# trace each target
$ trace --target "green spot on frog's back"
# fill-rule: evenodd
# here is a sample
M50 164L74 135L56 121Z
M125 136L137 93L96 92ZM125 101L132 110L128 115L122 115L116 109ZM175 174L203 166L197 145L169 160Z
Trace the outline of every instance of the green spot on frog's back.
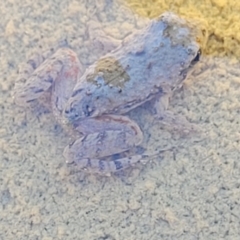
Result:
M124 83L130 80L130 77L124 68L120 63L118 60L113 57L104 57L99 60L96 64L96 66L93 74L88 74L86 78L88 82L91 82L97 84L96 77L101 75L106 85L111 85L115 87L123 88L124 87Z

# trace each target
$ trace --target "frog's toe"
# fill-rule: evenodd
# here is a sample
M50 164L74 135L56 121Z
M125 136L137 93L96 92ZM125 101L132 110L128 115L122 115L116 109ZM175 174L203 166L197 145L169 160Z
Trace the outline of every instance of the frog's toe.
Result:
M156 121L161 123L173 130L178 132L186 134L194 132L197 133L202 132L202 130L196 125L192 123L191 123L183 116L176 115L169 111L166 111L161 114L158 114L156 117Z

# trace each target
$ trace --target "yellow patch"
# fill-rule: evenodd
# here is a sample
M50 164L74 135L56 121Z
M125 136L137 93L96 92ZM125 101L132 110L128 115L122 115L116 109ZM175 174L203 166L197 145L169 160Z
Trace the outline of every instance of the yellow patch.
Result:
M86 78L88 82L91 82L97 84L96 80L95 79L96 77L101 75L105 83L108 85L121 88L121 90L124 86L124 83L130 80L130 77L119 61L112 57L104 57L106 58L102 58L98 61L93 74L89 74Z
M240 57L240 33L239 29L240 17L240 1L234 0L211 0L207 1L189 0L175 0L177 1L167 0L164 1L160 0L126 0L127 4L132 8L132 10L145 17L154 18L167 11L171 11L186 18L195 20L199 22L199 25L206 37L205 43L201 46L203 53L208 55L221 56L225 55L230 56Z

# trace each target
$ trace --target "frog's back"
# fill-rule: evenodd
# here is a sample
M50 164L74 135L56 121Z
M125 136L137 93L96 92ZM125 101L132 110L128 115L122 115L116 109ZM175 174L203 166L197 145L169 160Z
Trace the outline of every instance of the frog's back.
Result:
M153 98L162 90L161 85L166 84L173 88L179 84L186 76L186 71L191 65L192 60L196 57L199 47L195 40L195 36L192 29L186 21L171 13L165 13L159 18L151 21L147 27L128 38L118 48L104 56L86 71L83 77L90 88L94 88L93 94L99 98L108 98L103 107L112 113L124 113L145 102ZM100 103L98 108L101 108Z

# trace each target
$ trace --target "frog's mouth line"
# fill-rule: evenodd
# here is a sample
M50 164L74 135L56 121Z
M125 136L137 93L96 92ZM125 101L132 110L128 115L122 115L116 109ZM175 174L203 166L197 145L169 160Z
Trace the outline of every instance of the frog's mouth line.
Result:
M186 79L187 76L191 75L192 69L193 71L193 67L200 61L200 57L202 53L201 49L199 49L195 57L190 64L188 68L184 69L181 73L182 77L183 75L184 77L182 81L185 79Z
M187 68L182 70L180 74L182 77L173 88L172 90L174 91L175 90L181 88L182 84L181 84L187 77L191 75L194 69L194 67L200 60L201 53L201 49L200 48L195 57Z

